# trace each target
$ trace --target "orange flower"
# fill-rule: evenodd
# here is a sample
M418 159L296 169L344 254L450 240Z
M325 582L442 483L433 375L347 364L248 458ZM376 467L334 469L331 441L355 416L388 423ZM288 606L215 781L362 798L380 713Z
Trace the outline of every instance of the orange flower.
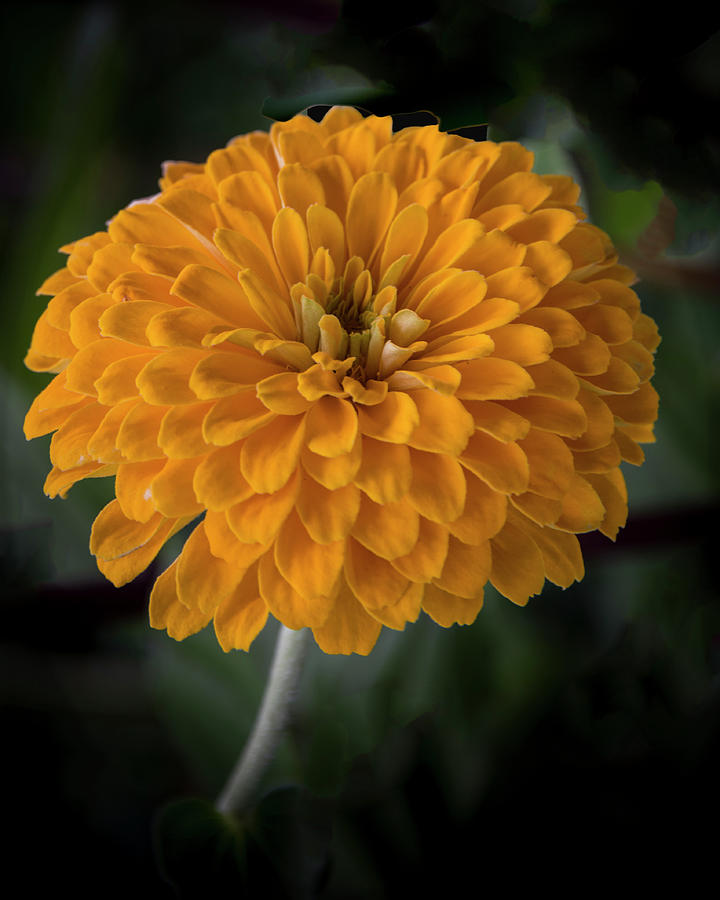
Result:
M472 623L481 607L487 581L518 605L540 591L546 578L564 588L584 575L576 533L598 529L613 539L626 520L627 494L619 462L642 463L641 442L651 441L658 397L649 383L658 333L632 290L633 273L619 264L607 235L584 220L572 179L532 173L532 154L517 143L474 142L427 125L391 132L391 120L337 106L319 124L303 115L235 139L200 164L166 163L159 195L122 209L105 230L67 246L68 262L39 291L53 296L34 331L27 366L56 376L34 401L24 425L28 439L54 430L46 493L62 496L82 478L115 475L115 496L94 521L90 545L101 571L118 586L145 570L169 537L200 516L179 557L157 580L150 599L150 622L179 640L213 622L222 648L247 648L271 614L292 629L308 626L326 653L369 653L383 624L400 630L423 610L442 626Z

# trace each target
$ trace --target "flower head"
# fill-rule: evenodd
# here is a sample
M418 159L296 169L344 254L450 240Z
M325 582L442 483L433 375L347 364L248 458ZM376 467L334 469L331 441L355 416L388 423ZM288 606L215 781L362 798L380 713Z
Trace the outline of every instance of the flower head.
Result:
M271 614L290 628L309 627L326 653L369 653L383 624L400 630L423 610L442 626L471 623L479 613L487 581L513 602L523 604L549 580L565 588L584 574L576 533L598 529L613 539L628 514L621 459L639 465L657 413L657 396L650 383L657 332L632 289L633 273L621 265L606 234L583 220L578 188L569 177L535 175L532 154L517 143L474 142L427 125L392 133L391 120L336 106L318 123L303 115L235 139L200 164L166 162L158 196L128 205L102 231L67 246L67 266L48 278L39 292L53 295L34 332L27 366L56 376L34 401L25 424L27 438L54 431L46 493L63 496L81 478L114 475L116 496L94 520L90 545L101 571L118 586L144 571L170 536L201 516L178 558L157 580L150 599L150 622L179 640L213 622L222 648L247 648Z

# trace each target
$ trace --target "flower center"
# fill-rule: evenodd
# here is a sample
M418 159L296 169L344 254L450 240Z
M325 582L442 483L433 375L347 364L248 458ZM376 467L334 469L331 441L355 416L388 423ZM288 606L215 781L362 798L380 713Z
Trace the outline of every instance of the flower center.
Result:
M312 272L305 283L296 284L291 291L300 338L312 352L323 351L333 359L351 361L350 375L363 383L370 379L385 378L400 367L415 353L425 349L428 342L416 340L429 327L430 321L419 317L412 309L397 309L397 288L390 284L374 289L372 276L359 257L352 257L346 265L342 276L336 278L333 265L326 266L322 276Z

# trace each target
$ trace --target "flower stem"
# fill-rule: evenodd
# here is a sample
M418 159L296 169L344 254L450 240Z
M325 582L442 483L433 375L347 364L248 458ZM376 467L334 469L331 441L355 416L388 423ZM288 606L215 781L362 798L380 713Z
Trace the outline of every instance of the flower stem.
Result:
M275 649L273 660L261 705L250 736L241 756L216 803L216 809L223 813L242 813L247 807L264 773L274 756L286 725L290 708L296 696L299 679L309 643L309 629L305 628L295 631L281 625Z

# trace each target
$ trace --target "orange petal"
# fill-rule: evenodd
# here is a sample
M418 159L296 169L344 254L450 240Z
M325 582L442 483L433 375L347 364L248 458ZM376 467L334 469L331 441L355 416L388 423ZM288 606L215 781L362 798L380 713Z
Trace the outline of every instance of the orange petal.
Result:
M474 622L483 605L483 595L470 599L462 598L456 595L450 594L434 585L430 584L425 586L422 608L438 625L448 628L455 624L468 625Z
M480 544L499 532L506 520L507 500L506 495L493 490L482 480L469 472L465 473L467 495L463 514L447 525L451 534L466 544Z
M466 485L463 467L452 457L440 454L432 454L414 449L410 451L413 476L407 498L422 516L435 522L441 523L452 522L462 514L466 498Z
M188 538L177 561L176 578L177 597L189 610L197 610L205 614L212 614L223 599L235 589L242 578L242 571L212 554L204 526L200 523Z
M408 588L408 579L392 567L389 562L378 557L352 538L348 538L344 569L346 580L355 597L367 608L381 608L393 604L399 600Z
M342 456L350 452L355 442L358 431L358 416L352 404L340 398L326 396L319 399L308 412L306 422L306 442L309 450L318 455L328 457Z
M503 493L521 493L527 490L529 475L528 459L517 442L503 443L482 432L475 431L461 457L462 464L488 484L492 488Z
M474 430L474 420L457 398L452 396L444 396L431 390L420 390L413 393L413 401L417 409L420 420L408 441L409 445L417 449L457 456L464 450Z
M451 536L449 541L444 565L441 574L432 580L434 585L451 594L468 599L482 597L491 569L491 555L489 541L472 545L466 544Z
M326 544L318 544L311 537L297 514L293 511L283 524L275 543L275 562L281 574L300 595L307 599L330 596L343 564L345 553L345 541L341 540Z
M321 485L330 490L340 489L354 480L360 467L364 452L363 448L369 439L361 439L359 433L349 453L331 458L320 456L310 451L305 445L301 450L301 459L304 470Z
M257 581L256 566L253 566L233 592L222 601L214 613L214 622L215 632L222 649L227 652L233 649L249 650L250 646L265 625L268 613L267 606L260 596Z
M269 493L279 490L289 479L297 467L305 433L305 416L278 416L267 425L248 436L243 443L241 454L241 469L243 475L257 493Z
M153 480L151 486L152 498L156 507L162 515L169 517L194 516L203 511L202 505L197 501L193 488L193 477L200 461L199 457L192 459L172 459L167 461L163 469Z
M373 649L381 629L381 624L369 615L355 597L343 579L341 588L335 599L331 612L322 626L313 628L313 634L319 647L326 653L348 654L355 653L366 655Z
M267 544L271 542L294 506L299 486L299 479L295 473L280 490L269 494L256 494L228 508L226 514L227 521L236 538L245 543L258 543Z
M151 483L165 465L165 460L154 460L123 464L118 467L115 485L115 492L122 511L127 518L140 522L148 522L157 511L152 499Z
M269 411L260 401L253 390L244 390L219 400L215 403L205 417L202 428L204 439L215 446L229 446L266 426L276 418L276 414Z
M322 626L327 619L333 605L333 597L317 597L310 599L305 599L293 589L278 571L272 550L264 554L259 561L258 576L260 592L271 614L287 627L294 629Z
M402 444L391 444L366 437L362 441L362 460L354 476L354 483L375 502L380 504L398 501L408 493L412 479L412 470L409 448Z
M370 407L361 407L357 410L358 426L361 433L375 439L392 443L405 444L419 423L419 415L414 402L407 394L392 390L381 403Z
M494 587L504 596L519 605L525 605L530 596L537 594L542 590L545 578L545 573L543 557L533 540L515 525L507 521L502 531L490 540L492 560L490 580Z
M209 510L223 511L253 495L253 490L241 473L240 464L241 445L234 444L214 450L205 457L196 470L193 481L193 489L199 502Z
M351 532L352 536L375 555L383 559L389 560L409 554L417 542L419 532L419 517L417 512L406 499L394 503L376 504L363 494L358 513Z
M157 578L150 596L149 609L150 626L156 629L167 630L168 634L176 640L182 640L204 628L212 616L204 613L197 609L190 609L178 599L176 587L176 578L177 560Z
M360 506L361 496L359 489L353 483L334 490L328 490L312 478L302 477L296 508L301 519L312 539L318 543L325 544L344 539L350 532L356 520Z

